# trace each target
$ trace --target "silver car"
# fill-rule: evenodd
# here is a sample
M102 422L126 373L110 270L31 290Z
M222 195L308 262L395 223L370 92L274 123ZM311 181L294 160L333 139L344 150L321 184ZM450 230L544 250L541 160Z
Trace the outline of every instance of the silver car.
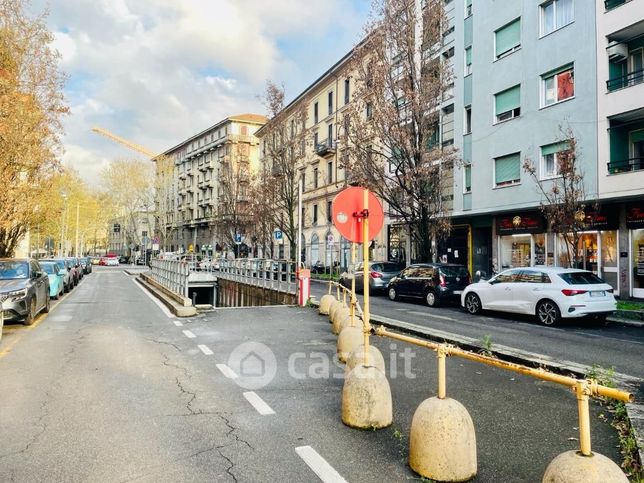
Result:
M386 290L388 285L392 278L399 274L406 266L402 263L378 261L369 262L369 284L370 292L381 292ZM355 276L356 284L356 292L363 292L363 273L364 265L361 261L354 270L350 270L341 274L340 283L347 288L351 288L351 281Z
M49 278L37 261L30 259L6 259L0 259L0 299L5 320L23 320L24 325L32 325L38 313L42 311L46 313L50 310Z

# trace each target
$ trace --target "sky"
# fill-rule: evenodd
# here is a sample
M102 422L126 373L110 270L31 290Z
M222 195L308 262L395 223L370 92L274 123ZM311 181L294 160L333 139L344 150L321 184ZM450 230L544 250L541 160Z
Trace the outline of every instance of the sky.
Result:
M68 77L64 92L72 113L64 119L65 129L63 163L75 169L91 185L100 186L100 172L111 160L139 157L135 152L91 132L92 127L99 126L155 152L161 152L228 116L248 112L266 114L260 99L267 79L286 85L287 103L344 55L358 41L369 12L369 0L141 0L32 0L32 13L49 9L48 24L55 37L54 46L61 55L60 68Z

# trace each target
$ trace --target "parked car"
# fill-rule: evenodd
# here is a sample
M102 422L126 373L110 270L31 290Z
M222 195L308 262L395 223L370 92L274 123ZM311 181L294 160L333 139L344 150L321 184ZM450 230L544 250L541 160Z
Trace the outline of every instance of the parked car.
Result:
M78 284L83 277L83 272L81 268L77 258L71 257L67 257L67 259L71 265L74 276L76 282L75 285L79 285Z
M8 320L23 320L24 325L32 325L38 313L43 312L49 312L50 307L49 286L49 279L37 260L29 259L13 259L5 258L0 260L0 298L3 302L4 318Z
M397 276L405 267L403 263L379 261L369 262L369 286L370 292L374 292L385 291L393 277ZM355 276L355 286L357 292L363 292L364 286L364 265L362 262L355 266L355 271L350 270L341 274L339 283L350 289Z
M102 257L100 263L99 261L99 265L108 266L117 266L119 265L119 261L117 257L115 256L111 256L109 257Z
M461 303L469 313L475 314L484 309L535 315L542 324L549 325L557 324L563 318L575 318L589 316L600 321L605 320L608 315L616 310L616 301L611 286L589 271L556 267L537 266L505 270L491 279L469 285L463 293Z
M45 262L53 262L57 263L64 268L65 274L63 282L63 286L64 292L69 292L74 288L76 284L76 280L74 276L74 272L72 270L72 266L68 259L64 258L53 258L51 259L45 259L40 261Z
M83 257L79 260L81 260L81 264L83 268L84 274L88 274L92 272L92 265L89 257Z
M50 298L57 299L65 293L64 284L64 280L67 273L66 268L57 262L51 261L42 261L39 263L49 278Z
M123 255L119 257L118 256L118 260L119 264L129 264L130 262L130 257Z
M407 297L423 299L428 306L432 307L449 300L459 300L462 292L470 282L470 276L466 267L458 264L427 263L411 265L403 270L398 276L392 278L388 286L388 295L391 300L396 300L400 297Z

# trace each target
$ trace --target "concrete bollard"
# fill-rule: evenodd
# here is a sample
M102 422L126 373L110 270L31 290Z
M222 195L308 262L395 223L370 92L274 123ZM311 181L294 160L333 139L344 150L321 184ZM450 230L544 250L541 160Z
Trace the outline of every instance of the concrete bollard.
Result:
M333 323L335 312L343 308L347 307L345 303L341 301L337 301L332 304L329 311L329 320L332 324Z
M361 429L377 429L389 426L392 422L392 400L390 386L383 372L373 366L367 366L360 364L355 367L345 378L342 395L342 422L348 426Z
M584 456L580 452L572 450L563 453L559 455L548 465L543 478L543 483L627 483L628 479L617 464L605 456L594 452L591 456Z
M319 314L324 315L328 315L331 305L336 299L333 295L329 294L325 294L327 295L322 296L320 300L319 307Z
M342 362L346 362L353 351L362 344L364 339L362 329L357 327L348 326L341 330L337 342L337 349L338 359Z
M346 307L341 307L334 312L332 322L332 332L337 335L341 332L341 323L345 318L350 317L350 309Z
M345 376L358 365L363 364L364 358L364 344L362 339L360 345L356 347L347 359L345 369ZM379 349L372 344L369 344L369 365L376 367L384 374L386 373L384 358Z
M422 476L433 480L449 482L460 482L472 479L477 474L477 464L476 441L473 423L469 413L463 405L454 399L433 397L422 402L414 413L411 427L409 451L409 466L417 473Z

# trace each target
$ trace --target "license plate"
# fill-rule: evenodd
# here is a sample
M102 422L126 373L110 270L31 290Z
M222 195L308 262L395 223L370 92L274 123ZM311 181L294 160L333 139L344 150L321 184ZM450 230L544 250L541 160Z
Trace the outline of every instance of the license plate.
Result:
M601 297L605 296L605 291L592 291L591 293L590 291L590 296L593 297Z
M461 290L456 290L452 292L456 295L461 295L463 291Z

